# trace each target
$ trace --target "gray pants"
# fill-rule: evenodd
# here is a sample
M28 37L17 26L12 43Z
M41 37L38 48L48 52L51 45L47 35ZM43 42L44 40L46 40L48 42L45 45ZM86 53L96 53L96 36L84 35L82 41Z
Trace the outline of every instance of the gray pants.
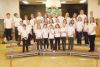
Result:
M74 37L68 37L68 50L73 50L74 41Z

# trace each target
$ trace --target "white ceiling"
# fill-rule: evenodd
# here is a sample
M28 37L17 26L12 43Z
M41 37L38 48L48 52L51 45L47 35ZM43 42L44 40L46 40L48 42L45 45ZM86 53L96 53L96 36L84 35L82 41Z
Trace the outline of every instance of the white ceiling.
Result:
M61 0L62 3L67 4L76 4L80 3L80 0ZM47 1L46 0L25 0L29 2L29 4L44 4L42 3ZM20 0L21 5L22 3L22 1L24 0Z

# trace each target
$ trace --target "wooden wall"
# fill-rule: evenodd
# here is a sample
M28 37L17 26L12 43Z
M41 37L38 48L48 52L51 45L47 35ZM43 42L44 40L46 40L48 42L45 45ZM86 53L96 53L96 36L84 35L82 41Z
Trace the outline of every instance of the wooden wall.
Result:
M97 24L96 33L97 37L100 37L100 18L97 18Z
M20 14L22 18L23 18L23 17L25 14L30 15L32 13L34 13L36 16L36 14L39 10L43 15L46 11L46 9L45 5L41 4L37 4L39 5L20 5ZM72 17L72 16L74 12L79 13L79 10L82 9L86 12L84 13L87 14L87 4L62 4L61 7L63 15L65 15L66 12L69 12L71 17Z

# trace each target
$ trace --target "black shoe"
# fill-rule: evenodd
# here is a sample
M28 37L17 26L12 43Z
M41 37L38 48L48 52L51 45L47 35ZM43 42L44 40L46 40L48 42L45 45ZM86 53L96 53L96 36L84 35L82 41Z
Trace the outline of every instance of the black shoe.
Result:
M87 52L94 52L94 50L90 50Z

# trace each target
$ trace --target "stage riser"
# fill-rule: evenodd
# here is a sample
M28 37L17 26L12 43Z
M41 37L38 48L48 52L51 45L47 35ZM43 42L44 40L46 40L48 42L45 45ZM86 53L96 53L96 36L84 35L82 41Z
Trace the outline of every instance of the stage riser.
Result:
M100 58L100 54L92 53L87 53L89 52L84 53L75 51L74 52L68 51L64 51L66 52L37 52L25 53L21 53L17 54L19 53L15 54L7 54L7 58L16 58L25 57L38 56L80 56L85 57L96 58Z

